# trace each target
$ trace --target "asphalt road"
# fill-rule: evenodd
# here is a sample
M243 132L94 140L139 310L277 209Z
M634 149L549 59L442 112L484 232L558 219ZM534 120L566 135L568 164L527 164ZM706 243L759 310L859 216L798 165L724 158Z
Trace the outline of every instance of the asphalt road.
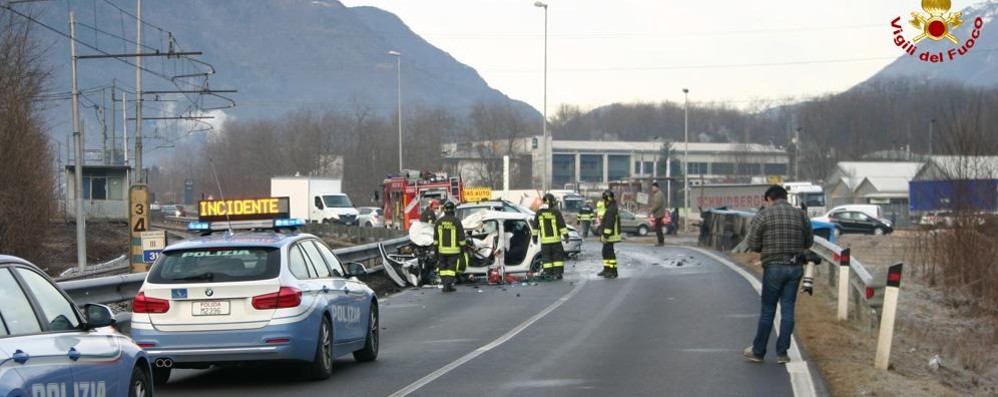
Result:
M706 254L689 248L620 244L617 251L621 266L619 279L605 281L594 276L600 267L598 243L587 243L580 259L568 262L565 280L524 286L460 286L457 293L446 295L435 289L410 290L382 300L382 345L378 362L359 364L349 357L337 360L332 379L320 382L297 381L294 368L240 368L174 371L170 383L156 390L163 396L247 396L251 395L468 396L786 396L810 394L813 371L800 361L790 366L777 365L772 355L762 364L746 363L739 352L751 342L758 314L758 294L744 276Z

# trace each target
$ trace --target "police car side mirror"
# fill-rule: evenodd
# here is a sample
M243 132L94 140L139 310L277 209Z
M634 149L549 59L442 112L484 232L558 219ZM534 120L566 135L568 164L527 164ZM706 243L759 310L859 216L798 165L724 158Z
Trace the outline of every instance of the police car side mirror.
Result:
M86 329L92 329L110 326L114 325L116 321L110 308L106 306L97 304L86 304L83 309L86 319Z
M347 277L355 277L366 276L368 273L366 266L360 263L356 262L350 262L346 263L346 267Z

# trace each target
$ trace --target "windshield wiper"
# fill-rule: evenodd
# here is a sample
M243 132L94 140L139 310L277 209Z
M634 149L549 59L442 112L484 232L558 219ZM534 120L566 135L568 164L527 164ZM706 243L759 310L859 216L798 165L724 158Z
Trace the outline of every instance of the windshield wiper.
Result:
M186 277L170 279L172 281L188 281L201 280L212 281L213 277L213 272L207 272L200 274Z

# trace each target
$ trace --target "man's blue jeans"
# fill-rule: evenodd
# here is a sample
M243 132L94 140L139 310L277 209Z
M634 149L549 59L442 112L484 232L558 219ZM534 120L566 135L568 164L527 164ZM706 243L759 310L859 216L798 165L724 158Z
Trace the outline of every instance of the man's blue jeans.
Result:
M764 271L761 295L761 312L758 325L757 333L753 342L753 353L761 357L765 356L769 338L772 331L777 306L779 302L781 310L781 320L779 333L776 345L777 355L781 356L786 355L790 345L792 332L795 324L794 319L795 304L799 286L803 273L803 266L774 264L764 266Z

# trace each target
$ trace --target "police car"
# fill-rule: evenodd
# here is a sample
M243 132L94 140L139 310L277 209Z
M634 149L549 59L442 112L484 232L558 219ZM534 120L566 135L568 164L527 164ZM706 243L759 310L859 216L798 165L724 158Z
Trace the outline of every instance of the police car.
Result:
M199 221L191 224L188 229L202 232L204 236L166 247L153 265L133 303L132 336L152 359L155 383L167 383L172 368L207 368L211 366L273 361L302 363L304 375L311 379L325 379L331 376L333 359L350 353L359 362L375 361L379 350L378 301L372 289L354 277L367 273L363 265L352 263L345 267L322 241L313 235L295 232L295 228L304 224L302 220L287 218L287 198L255 199L199 202Z
M110 328L115 322L111 310L105 306L90 304L84 306L81 312L73 302L50 278L29 262L16 257L0 255L0 396L15 397L41 396L60 397L152 396L150 364L142 349L125 336Z

